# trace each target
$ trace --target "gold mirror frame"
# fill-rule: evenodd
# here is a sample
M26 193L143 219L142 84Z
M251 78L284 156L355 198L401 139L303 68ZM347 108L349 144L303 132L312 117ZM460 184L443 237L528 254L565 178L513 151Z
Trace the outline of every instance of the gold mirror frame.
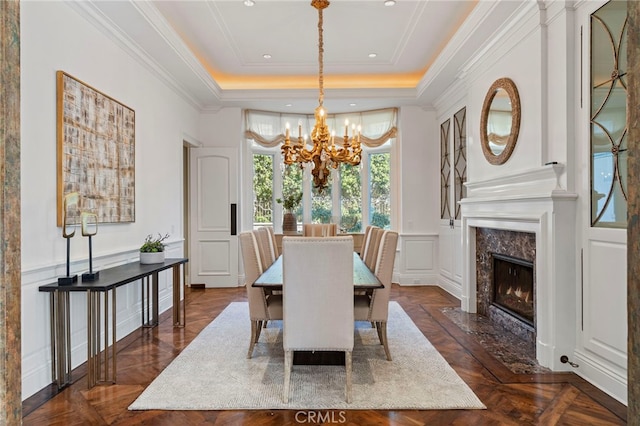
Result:
M521 108L519 94L515 84L510 78L500 78L493 83L489 89L486 96L482 107L480 128L481 144L484 155L488 162L494 165L500 165L505 163L511 155L515 147L519 132L521 116ZM511 104L511 129L509 137L504 149L499 155L494 154L490 149L487 131L487 123L492 102L499 88L506 91L509 97Z

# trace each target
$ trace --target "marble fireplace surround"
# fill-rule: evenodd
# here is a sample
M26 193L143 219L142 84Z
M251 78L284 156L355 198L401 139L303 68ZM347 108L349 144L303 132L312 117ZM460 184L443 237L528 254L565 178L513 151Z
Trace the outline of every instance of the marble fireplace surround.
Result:
M561 355L572 357L575 346L576 322L576 298L578 286L576 279L575 215L577 195L561 188L559 179L564 169L562 165L549 165L495 179L467 183L467 197L461 201L462 223L463 262L461 300L462 310L473 313L477 312L476 254L476 228L488 228L531 233L535 234L536 308L536 358L539 364L556 371L568 370L572 367L560 362Z
M535 310L533 314L533 325L517 316L517 310L512 313L508 312L509 307L500 308L496 296L497 287L494 255L506 256L534 263L535 259L535 234L517 232L510 230L497 230L489 228L476 228L476 250L478 255L476 259L477 305L477 312L487 317L491 323L497 324L509 330L524 342L530 343L533 348L535 344ZM536 286L535 281L535 269L532 268L532 282L527 282L526 285L531 285L531 307L535 309ZM505 259L499 258L503 263Z

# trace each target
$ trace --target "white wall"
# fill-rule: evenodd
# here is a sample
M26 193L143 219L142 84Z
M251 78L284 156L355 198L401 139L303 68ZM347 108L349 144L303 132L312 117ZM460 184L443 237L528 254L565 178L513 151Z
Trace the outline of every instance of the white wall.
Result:
M437 221L439 217L439 195L440 191L439 178L439 150L438 129L435 117L435 111L426 111L417 107L401 107L399 117L399 124L400 132L398 153L399 157L398 166L401 192L400 201L399 227L401 232L409 234L418 233L437 233Z
M472 67L466 80L468 92L467 114L469 143L468 148L468 182L480 181L542 166L541 151L542 142L541 101L542 74L541 53L541 29L537 26L538 12L535 2L531 2L531 6L526 16L494 46L494 50L485 54ZM489 88L494 81L503 77L507 77L513 80L519 92L522 116L519 137L511 157L504 165L496 166L486 161L482 151L480 139L480 114L485 97Z
M91 25L64 2L21 2L21 115L22 149L21 176L22 218L22 311L23 399L51 383L49 319L49 294L38 292L38 286L52 282L65 273L65 242L56 223L56 70L63 70L136 111L136 222L123 224L101 224L93 241L94 269L99 270L106 266L137 260L137 250L148 233L171 233L167 256L178 257L182 255L182 141L184 133L198 137L199 113L114 42ZM139 284L124 286L118 290L118 338L123 337L139 326ZM71 299L72 311L72 367L86 361L85 295L73 294ZM82 273L88 269L88 242L78 234L71 241L72 273ZM166 310L171 304L170 277L161 274L160 311Z
M399 134L395 167L399 193L397 207L400 235L394 281L403 284L435 284L437 280L438 263L437 252L437 241L440 199L440 162L438 128L434 109L428 111L415 107L401 107L399 117Z
M233 147L239 149L243 140L242 135L243 116L241 108L221 108L219 111L203 113L199 119L199 132L203 146L214 147Z

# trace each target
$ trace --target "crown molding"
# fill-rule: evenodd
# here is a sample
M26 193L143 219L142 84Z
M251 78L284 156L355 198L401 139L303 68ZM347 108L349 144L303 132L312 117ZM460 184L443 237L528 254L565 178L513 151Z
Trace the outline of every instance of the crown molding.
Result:
M212 77L206 70L184 42L178 37L173 29L159 11L152 3L145 1L131 1L133 6L149 23L171 49L211 92L218 100L222 94L222 90Z
M541 25L538 19L532 19L539 15L540 10L536 2L522 2L519 6L506 21L506 25L496 29L496 32L489 38L487 43L463 64L460 68L460 78L466 79L487 64L495 62L509 52L526 38Z
M66 4L74 10L90 24L107 37L154 75L163 83L182 98L193 107L198 110L202 110L204 105L192 95L186 88L179 84L179 81L173 76L156 61L118 26L101 11L93 1L67 1ZM132 5L137 9L139 9L137 5Z

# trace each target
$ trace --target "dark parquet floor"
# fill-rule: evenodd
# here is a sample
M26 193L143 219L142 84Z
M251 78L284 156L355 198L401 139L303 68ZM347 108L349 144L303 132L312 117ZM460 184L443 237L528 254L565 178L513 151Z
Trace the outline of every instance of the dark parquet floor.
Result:
M371 410L316 413L280 410L238 411L128 411L127 407L144 389L192 340L196 335L232 301L246 300L244 288L224 289L186 290L187 324L184 329L172 327L171 312L164 312L158 328L137 330L119 342L117 384L87 388L84 365L73 371L73 384L59 392L52 385L23 402L23 425L32 425L253 425L339 424L350 425L532 425L626 425L626 407L602 392L573 373L538 372L530 374L515 373L491 353L491 347L468 331L460 327L446 315L447 308L459 308L459 301L437 287L401 287L394 284L391 297L401 305L419 328L487 407L487 410L435 410L423 411L409 410L387 411Z

